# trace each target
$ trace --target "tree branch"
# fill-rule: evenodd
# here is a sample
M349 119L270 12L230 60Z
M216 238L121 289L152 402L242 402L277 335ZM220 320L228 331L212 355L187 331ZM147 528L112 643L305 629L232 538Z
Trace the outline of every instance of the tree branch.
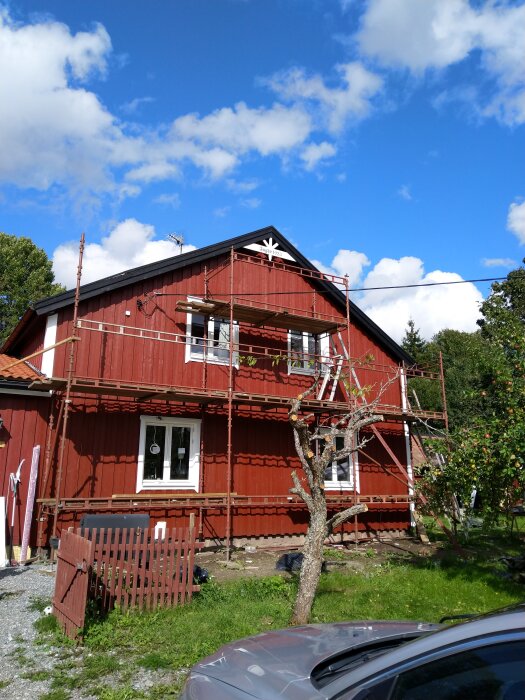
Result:
M311 497L304 488L299 479L295 470L293 470L291 474L292 480L294 484L294 488L290 488L290 493L293 493L299 496L305 503L310 511L312 511L314 505Z
M335 528L345 522L352 517L358 514L369 511L365 503L361 504L356 504L348 508L343 511L336 514L331 518L327 521L326 528L327 532L327 536L331 534Z

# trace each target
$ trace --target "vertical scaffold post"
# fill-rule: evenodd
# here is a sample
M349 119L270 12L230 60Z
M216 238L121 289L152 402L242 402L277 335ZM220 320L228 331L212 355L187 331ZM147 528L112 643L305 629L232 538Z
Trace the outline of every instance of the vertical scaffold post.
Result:
M444 374L443 359L442 353L440 350L439 355L440 381L441 393L442 395L443 411L445 426L447 433L449 427L447 406L445 384L444 378Z
M80 239L79 254L73 315L73 325L70 344L66 388L66 392L64 400L64 407L57 473L55 489L55 499L52 532L52 537L56 536L56 531L58 515L63 468L68 419L71 400L71 388L74 370L75 350L76 340L78 339L77 332L77 326L80 286L82 270L82 264L85 240L85 236L83 232Z
M226 525L226 558L229 562L231 555L232 523L232 504L231 500L233 467L232 462L232 429L233 407L233 340L234 342L233 323L234 289L234 251L232 246L230 253L230 303L229 326L229 367L228 390L228 407L227 430L227 502Z
M350 318L349 280L348 274L344 276L345 284L346 316L347 343L348 353L347 351L348 363L348 391L347 393L350 407L352 404L351 382L352 376L351 346ZM356 460L353 452L351 456L352 463L353 485L353 495L354 505L357 505L357 477ZM354 517L354 539L355 547L357 550L358 544L358 525L357 514Z

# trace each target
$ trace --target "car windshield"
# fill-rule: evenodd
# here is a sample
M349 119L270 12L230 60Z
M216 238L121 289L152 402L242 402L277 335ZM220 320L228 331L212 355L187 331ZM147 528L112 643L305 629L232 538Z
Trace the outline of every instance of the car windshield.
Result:
M337 655L325 660L312 671L311 678L313 685L318 689L323 687L333 680L338 675L344 673L402 644L420 637L428 632L417 631L419 632L406 633L392 638L380 640L372 644L355 648Z

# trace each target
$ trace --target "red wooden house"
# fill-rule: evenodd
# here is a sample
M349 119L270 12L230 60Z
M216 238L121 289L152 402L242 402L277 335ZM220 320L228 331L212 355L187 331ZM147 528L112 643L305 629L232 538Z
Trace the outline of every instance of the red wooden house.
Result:
M310 387L317 371L322 379L305 403L321 426L348 409L349 401L378 401L384 418L363 451L327 470L325 486L331 509L339 509L357 500L368 502L369 511L343 528L348 534L406 530L410 523L409 499L411 472L409 424L415 418L406 401L406 376L411 360L403 350L347 298L347 279L322 274L272 226L227 241L132 270L81 287L78 295L71 291L40 301L27 311L1 350L11 358L31 358L0 374L0 485L7 496L9 474L15 472L22 458L29 464L33 445L40 444L41 453L31 546L47 546L50 535L72 524L87 512L148 512L154 523L178 524L194 512L202 540L240 543L259 538L284 542L304 534L308 515L303 503L289 493L292 468L300 469L287 416L290 398ZM26 508L27 474L23 472L12 542L19 543L21 522ZM351 387L365 390L357 399ZM0 366L13 363L4 357Z

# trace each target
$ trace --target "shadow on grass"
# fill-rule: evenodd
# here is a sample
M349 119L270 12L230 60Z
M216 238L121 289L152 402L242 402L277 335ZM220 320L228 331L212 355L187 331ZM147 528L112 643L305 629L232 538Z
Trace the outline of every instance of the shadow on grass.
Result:
M520 533L511 535L500 529L485 531L478 529L470 532L467 539L460 539L460 551L455 551L448 541L440 539L441 547L428 556L394 553L388 557L389 566L409 567L416 569L440 569L448 579L460 578L464 580L482 582L498 593L505 593L525 599L525 586L513 581L508 574L507 569L502 561L502 557L515 556L523 553L525 542L525 536Z

